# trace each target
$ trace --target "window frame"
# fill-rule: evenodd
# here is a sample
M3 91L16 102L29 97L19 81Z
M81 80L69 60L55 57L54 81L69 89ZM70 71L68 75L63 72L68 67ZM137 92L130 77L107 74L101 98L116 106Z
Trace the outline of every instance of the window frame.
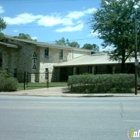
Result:
M62 49L60 50L59 51L59 59L63 59L63 49Z
M49 48L48 47L44 49L44 56L45 58L49 58Z

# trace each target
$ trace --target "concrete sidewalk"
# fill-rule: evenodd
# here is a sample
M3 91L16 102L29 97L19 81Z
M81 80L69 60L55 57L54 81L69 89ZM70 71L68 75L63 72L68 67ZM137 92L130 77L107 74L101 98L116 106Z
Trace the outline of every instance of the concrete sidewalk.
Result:
M52 97L140 97L140 94L136 95L133 94L135 93L119 93L121 94L115 93L102 93L94 94L96 93L85 94L81 93L83 94L79 93L80 94L74 93L67 93L68 89L67 87L51 87L49 88L34 89L32 90L24 90L12 92L0 92L0 95L11 95L26 96L37 96Z

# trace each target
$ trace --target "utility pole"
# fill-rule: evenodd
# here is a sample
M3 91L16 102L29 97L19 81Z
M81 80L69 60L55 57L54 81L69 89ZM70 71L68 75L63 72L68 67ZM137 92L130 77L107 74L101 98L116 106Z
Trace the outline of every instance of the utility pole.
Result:
M137 79L138 69L138 65L137 52L137 28L136 15L134 19L135 25L135 95L137 95Z

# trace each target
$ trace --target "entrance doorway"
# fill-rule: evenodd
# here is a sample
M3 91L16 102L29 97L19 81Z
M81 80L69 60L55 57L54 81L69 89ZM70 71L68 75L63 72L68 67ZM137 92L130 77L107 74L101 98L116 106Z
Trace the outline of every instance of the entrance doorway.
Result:
M61 67L60 70L60 81L63 81L61 82L66 81L68 80L68 68L66 67Z

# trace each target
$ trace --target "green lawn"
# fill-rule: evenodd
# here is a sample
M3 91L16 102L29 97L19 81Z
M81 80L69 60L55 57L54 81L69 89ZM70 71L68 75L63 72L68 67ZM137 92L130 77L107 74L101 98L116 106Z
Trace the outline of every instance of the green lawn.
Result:
M43 88L47 88L47 83L28 83L28 87L26 84L26 89L34 89ZM67 86L67 82L51 82L50 84L49 82L49 87L56 87ZM18 83L18 90L24 90L24 83Z

